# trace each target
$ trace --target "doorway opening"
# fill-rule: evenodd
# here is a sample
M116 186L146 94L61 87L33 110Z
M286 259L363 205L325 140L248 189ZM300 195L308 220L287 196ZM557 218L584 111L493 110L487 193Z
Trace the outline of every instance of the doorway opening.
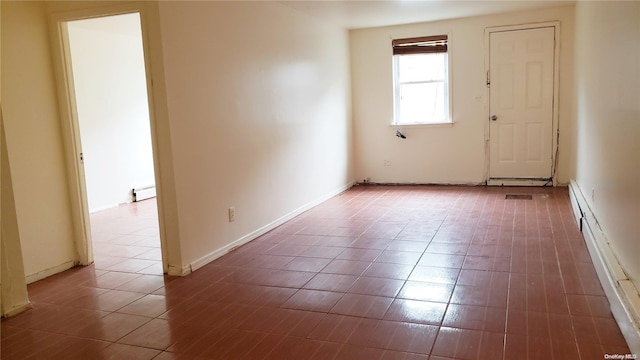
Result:
M155 189L155 174L149 112L149 104L140 14L136 12L126 14L67 21L66 25L68 46L67 67L72 88L80 149L80 163L82 170L79 181L84 183L84 196L88 214L87 248L91 249L87 263L91 262L92 255L96 269L114 271L156 275L163 275L162 255Z

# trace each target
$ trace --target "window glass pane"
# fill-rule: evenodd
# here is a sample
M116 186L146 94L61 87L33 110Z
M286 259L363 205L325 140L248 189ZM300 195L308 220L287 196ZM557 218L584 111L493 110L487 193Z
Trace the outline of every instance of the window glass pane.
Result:
M400 118L398 123L430 123L447 121L445 116L446 98L444 82L434 82L432 83L410 84L401 84L399 88L400 92L399 111Z
M397 55L399 69L398 69L400 82L423 81L444 80L445 74L446 53L436 53L433 54Z

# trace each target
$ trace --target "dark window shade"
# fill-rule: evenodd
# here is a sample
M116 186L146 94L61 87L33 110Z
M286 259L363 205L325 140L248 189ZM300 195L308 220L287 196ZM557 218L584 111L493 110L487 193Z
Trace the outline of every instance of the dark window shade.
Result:
M426 53L447 53L447 35L438 35L436 36L419 37L402 39L396 39L392 40L393 55L423 54Z

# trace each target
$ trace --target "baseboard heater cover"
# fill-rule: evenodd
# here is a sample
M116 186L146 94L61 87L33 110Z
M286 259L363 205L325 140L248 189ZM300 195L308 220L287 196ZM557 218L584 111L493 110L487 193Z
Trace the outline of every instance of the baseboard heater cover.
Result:
M156 197L156 189L155 185L149 185L151 186L147 186L138 188L133 188L132 191L133 202L135 202L145 200L151 198Z
M579 225L601 285L609 302L611 311L630 349L633 354L640 354L640 293L627 276L609 244L607 239L578 184L573 179L570 184L569 194L576 219Z

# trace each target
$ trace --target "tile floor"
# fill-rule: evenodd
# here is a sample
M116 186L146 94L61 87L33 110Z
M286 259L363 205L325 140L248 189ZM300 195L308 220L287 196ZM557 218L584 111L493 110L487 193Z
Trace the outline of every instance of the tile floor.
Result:
M2 322L2 359L430 359L603 359L605 354L629 354L596 276L583 239L573 220L566 188L502 188L426 186L357 186L301 215L278 228L184 278L162 277L153 200L92 215L96 264L68 271L28 286L33 309ZM533 200L505 200L505 194L533 194Z

